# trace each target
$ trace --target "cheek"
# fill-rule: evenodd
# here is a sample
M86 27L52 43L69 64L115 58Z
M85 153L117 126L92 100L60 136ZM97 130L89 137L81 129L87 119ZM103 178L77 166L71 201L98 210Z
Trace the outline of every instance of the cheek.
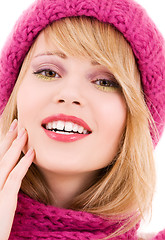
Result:
M23 150L25 153L30 146L34 147L33 144L33 139L35 138L36 132L36 126L40 126L39 123L40 125L39 113L41 112L43 104L43 97L41 97L41 94L39 90L37 91L35 87L26 83L27 81L21 85L18 91L17 98L17 102L18 122L18 129L20 129L23 127L27 130L28 136L28 141L26 145Z
M98 107L97 115L99 120L98 125L99 137L100 135L99 145L100 151L103 153L105 161L105 165L114 158L118 150L123 134L126 124L127 115L127 111L125 102L121 96L116 96L112 98L111 97L110 101L105 101L99 106Z
M18 91L17 98L17 105L18 119L18 123L20 128L23 127L27 128L34 116L37 115L37 111L38 111L40 106L39 105L40 101L39 96L33 87L29 87L26 83L23 83L20 87Z
M20 88L17 95L17 104L18 120L18 128L20 129L21 127L25 127L25 123L28 116L28 108L29 102L27 96L26 98L22 87L20 87Z
M122 96L116 94L108 101L104 101L99 108L99 113L101 120L103 128L108 130L108 129L112 132L117 135L122 135L119 133L123 132L124 128L125 128L127 115L127 110L125 102Z

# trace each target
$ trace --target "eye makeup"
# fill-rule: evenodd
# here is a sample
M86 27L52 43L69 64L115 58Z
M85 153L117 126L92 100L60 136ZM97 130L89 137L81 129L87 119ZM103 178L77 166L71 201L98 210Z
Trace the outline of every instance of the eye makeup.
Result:
M35 76L41 79L49 81L54 80L57 78L58 78L66 73L66 71L63 66L63 64L61 64L59 60L54 57L50 56L48 56L42 55L44 56L40 56L33 59L31 64L33 73Z
M70 69L68 69L64 68L65 64L66 63L61 63L61 61L53 56L42 55L37 57L32 60L32 64L33 74L38 78L42 80L47 82L54 81L60 78L66 77L68 73L69 75L70 73ZM86 73L84 68L84 72L83 75L93 84L95 88L104 92L113 92L120 91L121 93L121 87L117 81L114 76L107 68L102 65L92 65L92 67L88 69L87 68L87 73Z
M113 74L108 71L107 71L102 70L97 72L97 71L90 75L91 81L97 89L102 90L100 91L108 92L121 91L121 87L119 83L117 81Z
M92 82L95 84L95 87L103 91L108 92L112 92L121 90L121 88L119 84L118 84L116 80L115 81L113 80L106 79L102 78L98 78L100 79L96 79L96 80Z
M49 69L45 69L41 70L35 71L32 73L37 77L47 81L51 81L56 79L57 78L61 78L61 77L56 71Z

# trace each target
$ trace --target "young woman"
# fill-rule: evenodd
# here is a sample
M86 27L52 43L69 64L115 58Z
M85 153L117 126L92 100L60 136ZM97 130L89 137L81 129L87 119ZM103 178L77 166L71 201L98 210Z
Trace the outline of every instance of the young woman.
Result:
M0 87L1 91L0 100L1 117L0 172L0 239L133 239L138 239L137 231L141 218L150 211L155 183L155 173L153 157L153 148L157 143L162 133L165 120L165 67L164 40L144 10L132 0L101 1L97 0L92 1L76 0L72 1L38 0L21 16L2 51L0 61Z

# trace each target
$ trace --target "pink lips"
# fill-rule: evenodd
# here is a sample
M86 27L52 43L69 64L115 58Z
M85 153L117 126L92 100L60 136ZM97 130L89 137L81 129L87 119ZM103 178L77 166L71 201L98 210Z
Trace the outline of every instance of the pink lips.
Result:
M90 134L80 134L76 133L68 135L66 134L61 134L48 130L44 128L44 125L48 124L49 122L58 121L58 120L72 122L79 125L83 127L90 132L91 132L91 130L89 126L81 119L74 116L70 116L62 114L57 114L59 115L56 115L48 117L42 121L42 125L43 129L48 137L54 140L65 142L71 142L79 140L89 135Z

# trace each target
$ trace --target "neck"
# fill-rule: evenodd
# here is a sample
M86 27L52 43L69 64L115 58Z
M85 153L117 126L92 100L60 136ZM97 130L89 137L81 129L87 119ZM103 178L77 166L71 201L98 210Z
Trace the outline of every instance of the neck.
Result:
M95 172L75 174L61 174L48 171L44 169L40 169L42 173L43 173L46 180L49 188L52 194L52 205L62 208L68 208L70 202L77 196L90 186L94 179L97 173Z

